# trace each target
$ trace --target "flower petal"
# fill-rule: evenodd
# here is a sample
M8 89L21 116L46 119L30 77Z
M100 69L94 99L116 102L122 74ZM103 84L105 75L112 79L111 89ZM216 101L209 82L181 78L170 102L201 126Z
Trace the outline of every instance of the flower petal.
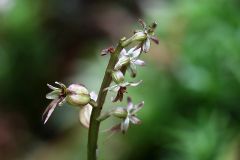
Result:
M135 116L130 116L129 118L132 123L137 125L140 124L141 124L141 120Z
M129 63L130 59L130 58L126 56L121 56L123 57L120 57L114 68L116 70L118 70L122 68L122 66L127 65Z
M128 55L126 49L124 47L120 53L121 56L127 56Z
M133 51L134 53L135 47L134 47L130 49L129 49L127 53L128 57L130 55L132 55Z
M121 131L121 123L116 125L115 125L109 129L108 129L102 132L117 132Z
M52 90L55 90L60 89L49 84L46 85Z
M142 101L142 102L134 106L133 112L130 114L135 114L140 110L142 109L144 105L144 101Z
M56 81L55 84L57 84L62 88L66 88L66 86L62 83Z
M119 89L119 87L116 83L116 85L111 86L104 89L103 91L107 91L107 90L111 91L115 91L116 88Z
M149 51L150 47L150 41L148 37L143 44L142 48L143 50L143 52L147 53Z
M47 94L46 93L46 98L49 99L55 99L59 98L59 96L61 92L61 90L59 89L55 90L53 90L53 91Z
M128 117L121 123L121 130L123 133L127 133L125 132L127 131L129 127L129 123L130 121Z
M42 119L45 115L46 113L47 115L44 121L44 125L46 123L55 109L62 100L62 98L58 98L60 99L54 99L48 106L45 110L42 116Z
M130 67L129 65L128 70L130 74L130 76L134 78L135 76L136 78L137 70L136 65L134 63L130 63Z
M127 110L128 112L132 110L134 106L132 102L132 101L131 97L127 97L127 102L128 102L127 106Z
M159 44L159 40L158 37L154 36L151 36L150 38L154 43Z
M63 98L61 102L59 102L58 106L62 106L65 102L66 104L66 98Z
M117 94L115 98L111 100L113 101L111 102L115 102L120 101L120 103L123 99L123 95L126 91L126 87L119 87L119 91L118 89Z
M141 80L137 82L130 82L129 85L134 87L140 85L138 84L142 83L142 80Z
M133 62L135 65L144 66L145 64L146 63L142 60L138 59Z
M122 87L126 87L130 85L130 83L128 82L123 82L125 83L120 83L119 86Z
M92 111L92 106L89 104L88 104L84 106L80 109L79 114L79 118L80 122L85 128L89 128L90 123L90 119Z
M134 51L132 53L132 57L134 58L138 58L140 56L141 52L141 48L134 47Z

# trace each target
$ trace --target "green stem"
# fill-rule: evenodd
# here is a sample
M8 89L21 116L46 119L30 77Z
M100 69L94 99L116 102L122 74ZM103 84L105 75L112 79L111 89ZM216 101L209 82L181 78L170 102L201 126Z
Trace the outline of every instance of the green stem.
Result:
M107 91L104 92L103 90L108 87L111 83L112 80L111 73L107 71L112 70L114 70L113 69L116 63L117 63L118 57L120 53L123 48L120 42L115 50L115 51L111 56L103 79L99 93L97 101L97 107L94 107L92 111L90 122L90 126L88 136L88 160L97 160L97 145L100 122L96 119L100 116L103 105L104 104L107 93Z
M100 123L97 119L100 116L102 108L106 99L107 91L102 91L106 88L109 87L112 81L111 72L108 72L113 70L116 63L117 63L119 55L122 49L127 46L134 41L132 36L128 39L124 38L123 37L116 48L114 53L112 54L111 55L108 65L105 71L105 73L101 86L98 96L97 102L97 106L93 108L90 120L90 124L88 136L88 160L97 160L97 153L98 148L97 144L99 131ZM125 69L124 74L126 70L127 69Z

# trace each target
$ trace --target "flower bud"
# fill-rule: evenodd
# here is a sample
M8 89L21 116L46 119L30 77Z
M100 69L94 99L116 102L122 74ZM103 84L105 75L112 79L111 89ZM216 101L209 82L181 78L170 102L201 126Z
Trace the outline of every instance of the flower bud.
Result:
M124 76L122 72L118 70L119 71L113 71L112 74L113 81L117 84L124 82Z
M111 113L111 115L112 115L119 118L126 118L128 113L127 113L126 109L125 109L121 107L118 107L114 109Z
M142 31L138 32L133 35L133 41L142 41L146 39L147 37L147 35Z
M71 84L67 89L67 94L66 99L69 104L76 106L83 106L89 103L90 101L90 95L88 91L83 85L77 84Z

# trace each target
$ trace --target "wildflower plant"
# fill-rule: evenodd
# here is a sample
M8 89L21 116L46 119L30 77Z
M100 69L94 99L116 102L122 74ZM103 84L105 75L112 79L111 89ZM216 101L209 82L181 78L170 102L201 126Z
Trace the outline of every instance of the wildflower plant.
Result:
M81 84L72 84L67 87L63 83L55 82L58 86L58 88L48 84L47 85L52 91L46 95L46 98L52 100L52 101L45 110L43 114L44 124L48 121L56 107L61 106L64 102L80 108L79 117L80 122L84 127L89 129L88 136L88 160L97 160L97 145L100 123L112 116L119 118L121 122L110 129L112 131L121 131L122 133L126 133L131 124L137 125L141 123L140 119L136 115L139 110L144 106L144 100L135 106L130 97L127 97L127 105L114 107L110 110L104 113L101 113L106 97L108 91L112 91L116 92L116 97L112 99L112 102L122 101L126 92L128 87L135 87L141 84L142 80L140 80L133 82L129 82L125 80L125 75L126 71L129 71L131 77L135 78L137 74L137 66L144 66L145 62L140 59L141 54L149 52L152 41L158 44L159 42L154 32L157 26L155 22L148 27L143 20L138 20L143 29L134 31L133 36L128 39L124 37L121 39L116 47L110 47L103 50L102 49L101 56L110 55L110 59L107 67L105 73L98 95L94 92L89 92L85 86ZM116 83L111 86L112 82ZM127 51L127 47L131 48Z

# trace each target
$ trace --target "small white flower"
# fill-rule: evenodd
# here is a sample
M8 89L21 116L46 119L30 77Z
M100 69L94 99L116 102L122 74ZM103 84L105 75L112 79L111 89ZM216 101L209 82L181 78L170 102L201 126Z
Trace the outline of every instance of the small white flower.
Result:
M131 48L128 52L124 49L123 48L121 52L120 53L120 57L114 68L116 70L120 70L123 66L127 66L128 71L129 71L131 76L134 77L135 77L137 72L136 67L136 65L143 66L145 65L145 62L139 59L138 59L141 53L141 48L138 48L138 50L135 46L134 48Z
M47 84L48 87L54 91L52 91L46 95L47 100L48 99L51 99L52 101L47 107L44 112L42 116L42 117L44 120L44 124L46 123L57 106L60 106L67 102L68 103L74 106L80 107L84 107L89 104L90 101L93 100L94 97L89 94L89 93L85 86L84 86L80 84L72 84L67 88L64 84L57 82L55 82L56 84L60 86L61 87L55 87L51 85Z
M127 107L125 107L126 112L127 110L127 115L126 117L121 124L121 131L124 133L128 130L130 122L133 124L139 124L141 123L140 118L139 120L136 116L136 113L141 109L142 109L144 105L144 101L143 101L140 103L136 105L133 104L131 99L132 98L128 97L128 103Z
M124 93L126 93L128 85L129 86L130 86L134 87L139 85L142 81L141 79L140 81L136 82L125 82L119 83L109 87L105 88L104 91L108 91L106 90L117 92L117 93L116 97L112 100L113 102L122 101Z
M158 39L154 34L155 34L154 31L157 26L158 25L154 22L151 26L148 27L143 20L139 19L139 22L143 28L143 30L139 30L135 32L135 35L140 35L145 34L145 36L146 38L141 42L137 48L141 48L141 52L142 51L146 53L149 51L151 45L151 41L152 41L157 44L159 44L159 40Z
M110 116L114 116L123 120L122 121L120 124L114 126L109 130L112 131L123 131L121 132L126 133L129 127L130 123L137 125L141 124L141 120L136 116L137 112L142 109L144 105L144 101L136 105L133 104L131 98L129 97L127 98L128 104L126 107L117 107L108 113L106 114L104 114L97 119L99 120L103 120L109 117Z

